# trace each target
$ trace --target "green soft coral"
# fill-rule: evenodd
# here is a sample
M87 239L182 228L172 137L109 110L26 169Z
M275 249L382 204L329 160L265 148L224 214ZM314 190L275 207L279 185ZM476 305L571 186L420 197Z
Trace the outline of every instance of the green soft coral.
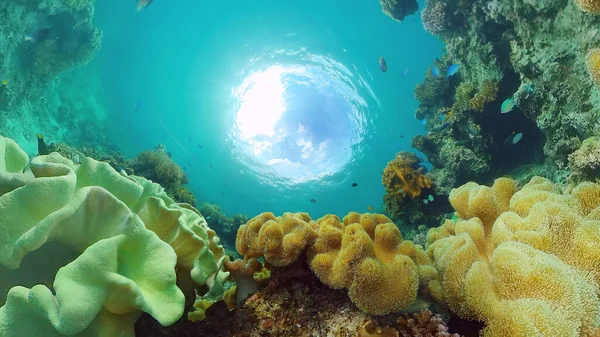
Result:
M203 284L219 273L217 261L224 255L219 240L196 210L188 205L174 203L160 186L140 177L120 175L107 164L86 157L79 166L56 153L34 158L28 167L28 157L14 141L0 136L0 217L0 292L0 336L59 336L66 335L89 336L133 336L133 324L142 311L151 315L163 325L170 325L183 315L185 296L177 285L181 282ZM52 285L47 285L48 275L40 276L41 270L51 269L49 278L54 280ZM53 270L47 266L57 265Z

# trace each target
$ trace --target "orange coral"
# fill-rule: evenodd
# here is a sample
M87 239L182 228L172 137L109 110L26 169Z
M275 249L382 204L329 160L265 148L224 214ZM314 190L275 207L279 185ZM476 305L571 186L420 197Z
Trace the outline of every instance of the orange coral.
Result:
M424 188L431 188L432 184L431 180L424 173L424 168L419 165L420 161L416 155L408 152L399 152L393 160L389 162L384 170L382 178L382 183L385 187L388 194L392 196L397 200L407 197L411 199L418 197Z

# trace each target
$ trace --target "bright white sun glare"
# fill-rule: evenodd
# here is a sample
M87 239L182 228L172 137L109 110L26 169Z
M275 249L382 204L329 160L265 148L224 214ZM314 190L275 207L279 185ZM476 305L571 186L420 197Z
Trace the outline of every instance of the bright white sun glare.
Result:
M263 135L267 137L271 137L275 135L275 125L285 110L285 102L283 95L285 90L281 80L281 76L286 70L280 66L273 66L262 72L254 73L245 80L240 89L241 93L240 108L237 113L236 122L242 139L247 141L259 135ZM259 151L256 147L261 147L260 144L255 144L255 149Z

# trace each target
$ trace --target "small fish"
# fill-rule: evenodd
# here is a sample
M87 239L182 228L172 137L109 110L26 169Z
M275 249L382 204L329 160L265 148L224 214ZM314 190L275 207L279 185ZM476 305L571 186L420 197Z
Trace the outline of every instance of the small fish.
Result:
M401 76L401 77L405 77L406 76L408 72L408 68L405 68Z
M426 121L424 118L421 122L421 123L424 127L426 125Z
M188 141L188 144L191 142L192 138L191 136Z
M422 203L426 205L430 202L426 199L421 200L424 202Z
M438 78L440 74L440 72L438 66L434 63L432 66L431 70L432 74L435 78Z
M451 123L447 122L445 123L441 126L440 131L445 129L449 126L451 125L449 124Z
M534 91L533 87L529 84L525 84L525 86L524 87L526 92L528 93L532 93Z
M385 73L387 70L387 64L385 60L382 56L380 56L379 61L379 67L381 71Z
M210 168L212 169L213 168L212 164L209 164Z
M38 146L38 151L39 155L48 155L50 152L48 148L47 144L46 144L42 134L40 133L39 133L35 136L37 136Z
M523 137L523 133L522 132L518 132L520 133L515 134L513 138L512 139L512 144L514 145L518 143L522 138Z
M210 220L211 218L211 216L209 216L205 217L206 220Z
M317 201L317 200L313 198L314 199L310 199L311 204L312 203L316 203Z
M503 101L502 105L501 106L501 113L507 113L513 110L515 105L514 101L515 100L511 97Z
M399 135L400 138L404 139L406 137L403 135Z
M8 81L7 80L3 80L1 85L0 86L0 87L7 86L8 85Z
M142 105L142 101L140 100L139 99L134 107L134 113L139 111Z
M194 157L192 158L197 159L197 156L195 155L192 156Z
M224 197L224 192L225 191L221 190L221 196Z
M203 147L199 144L198 143L198 148L202 149L201 148Z
M50 28L43 28L37 30L31 34L25 36L24 40L30 42L36 43L41 42L45 40L49 37L50 32Z
M352 183L351 185L352 187L356 187L359 185L356 183Z
M431 202L434 201L434 197L431 195L429 195L427 199L427 200Z
M427 226L423 225L420 225L416 228L420 231L423 232L427 231Z
M457 73L458 73L459 69L459 65L457 64L452 64L448 69L447 71L446 78L450 78L451 77Z
M373 210L372 206L367 206L367 208L370 212L371 211Z
M140 11L144 9L150 5L153 1L154 0L136 0L137 2L137 11Z
M441 113L439 113L439 118L442 122L443 121L445 120L445 116Z
M453 220L451 221L457 222L458 220L458 218L456 214L454 214L451 219Z
M162 138L162 141L166 140L165 139L164 135Z

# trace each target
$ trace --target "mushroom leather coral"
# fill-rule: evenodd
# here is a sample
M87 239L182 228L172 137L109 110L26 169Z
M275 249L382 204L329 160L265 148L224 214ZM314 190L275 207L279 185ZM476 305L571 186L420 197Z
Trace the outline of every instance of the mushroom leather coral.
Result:
M267 212L260 215L250 220L244 225L239 227L236 240L236 250L247 259L264 256L266 262L274 266L279 267L288 265L295 262L307 245L312 244L316 237L317 233L314 228L314 223L306 213L286 213L281 217L275 217L273 213Z
M415 301L419 284L420 270L428 277L435 273L423 251L410 241L403 241L402 236L396 225L383 215L369 214L361 214L350 212L341 223L336 215L328 215L318 220L319 228L319 236L315 243L308 251L309 264L312 270L322 282L335 289L347 288L351 300L362 310L371 314L381 315L407 308Z
M518 192L515 182L507 178L498 179L491 188L470 183L452 191L450 200L461 219L456 222L448 221L438 229L432 229L428 234L428 253L439 273L441 291L434 294L462 318L483 321L486 326L482 332L483 336L591 336L600 333L600 302L598 298L600 275L600 184L582 183L569 193L562 193L547 179L535 177Z
M33 158L27 168L29 158L14 141L0 136L0 276L0 336L133 336L133 325L142 311L147 312L163 325L173 324L184 313L185 295L177 285L177 274L201 284L218 271L217 258L224 253L218 239L194 208L188 205L174 203L160 186L140 177L121 175L108 165L85 157L79 166L56 153Z
M382 178L382 183L385 187L388 194L393 196L396 200L407 197L411 199L418 197L421 193L423 188L431 188L432 184L430 179L422 173L422 168L418 166L419 161L416 155L406 152L399 152L392 161L390 161L384 170Z

